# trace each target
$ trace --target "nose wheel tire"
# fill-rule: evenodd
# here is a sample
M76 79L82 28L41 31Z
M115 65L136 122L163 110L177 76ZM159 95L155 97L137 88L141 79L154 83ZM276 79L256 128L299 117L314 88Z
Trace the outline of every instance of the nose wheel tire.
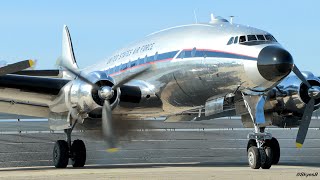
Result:
M66 168L68 164L69 156L69 150L68 143L66 141L62 140L57 140L54 146L53 153L53 162L55 167L58 168Z
M253 169L259 169L260 167L263 169L270 169L272 165L273 155L272 150L270 147L258 148L255 146L250 146L247 153L248 153L248 160L249 166Z
M272 165L273 160L273 156L272 149L269 147L267 147L261 150L264 151L265 155L265 159L264 162L261 163L261 168L264 169L270 169Z
M253 146L249 148L248 151L248 158L249 166L253 169L259 169L261 166L261 159L260 155L259 150L257 147Z
M280 147L279 143L277 139L273 137L271 140L267 140L266 142L267 146L271 148L272 150L273 155L272 164L274 165L278 164L278 163L280 159Z
M84 142L81 140L74 140L71 147L71 160L73 167L83 167L85 165L86 159L86 148Z

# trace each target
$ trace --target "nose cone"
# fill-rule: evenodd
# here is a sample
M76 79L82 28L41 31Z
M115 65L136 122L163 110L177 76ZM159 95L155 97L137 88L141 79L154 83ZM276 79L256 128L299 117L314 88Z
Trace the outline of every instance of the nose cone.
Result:
M284 77L286 76L292 71L294 63L293 64L293 59L290 53L284 49L280 47L276 46L267 46L261 50L258 56L257 66L258 66L259 73L260 73L262 77L269 81L275 82L280 80Z

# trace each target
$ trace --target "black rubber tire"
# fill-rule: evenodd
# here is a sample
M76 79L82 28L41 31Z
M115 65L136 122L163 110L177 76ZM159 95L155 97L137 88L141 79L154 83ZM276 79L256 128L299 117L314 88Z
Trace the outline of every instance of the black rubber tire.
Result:
M249 166L253 169L259 169L261 166L261 159L259 151L257 147L253 146L249 148L248 151L248 160Z
M63 140L57 140L55 144L53 150L53 163L56 168L66 168L68 164L69 158L69 148L67 142Z
M72 166L75 167L84 167L86 160L86 148L84 142L81 140L74 140L71 147L71 158Z
M278 140L276 138L272 138L270 142L271 143L270 146L272 150L273 154L273 158L272 163L273 164L275 165L279 163L281 151L280 153L280 146Z
M265 162L261 164L261 168L264 169L270 169L272 165L273 159L273 153L271 148L269 147L265 147L264 149L266 157L265 160Z
M247 153L249 149L249 148L253 146L257 147L257 145L256 140L252 139L251 138L248 142L247 147Z
M279 163L281 151L280 153L280 146L278 140L275 138L273 136L271 140L267 140L266 142L266 146L269 147L271 147L273 156L272 164L275 165Z

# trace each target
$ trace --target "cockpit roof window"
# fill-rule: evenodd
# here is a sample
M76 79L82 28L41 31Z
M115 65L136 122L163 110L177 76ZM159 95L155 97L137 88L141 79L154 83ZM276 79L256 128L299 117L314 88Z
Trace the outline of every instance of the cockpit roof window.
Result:
M240 36L239 40L239 44L240 43L246 42L246 36Z

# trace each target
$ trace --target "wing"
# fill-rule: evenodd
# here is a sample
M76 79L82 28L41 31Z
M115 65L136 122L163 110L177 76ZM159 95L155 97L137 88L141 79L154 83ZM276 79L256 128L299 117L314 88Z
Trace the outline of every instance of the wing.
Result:
M49 116L49 110L48 105L59 93L61 88L69 82L69 80L56 78L40 77L29 76L19 75L5 75L0 77L0 113L14 114L20 116L26 116L46 118Z

